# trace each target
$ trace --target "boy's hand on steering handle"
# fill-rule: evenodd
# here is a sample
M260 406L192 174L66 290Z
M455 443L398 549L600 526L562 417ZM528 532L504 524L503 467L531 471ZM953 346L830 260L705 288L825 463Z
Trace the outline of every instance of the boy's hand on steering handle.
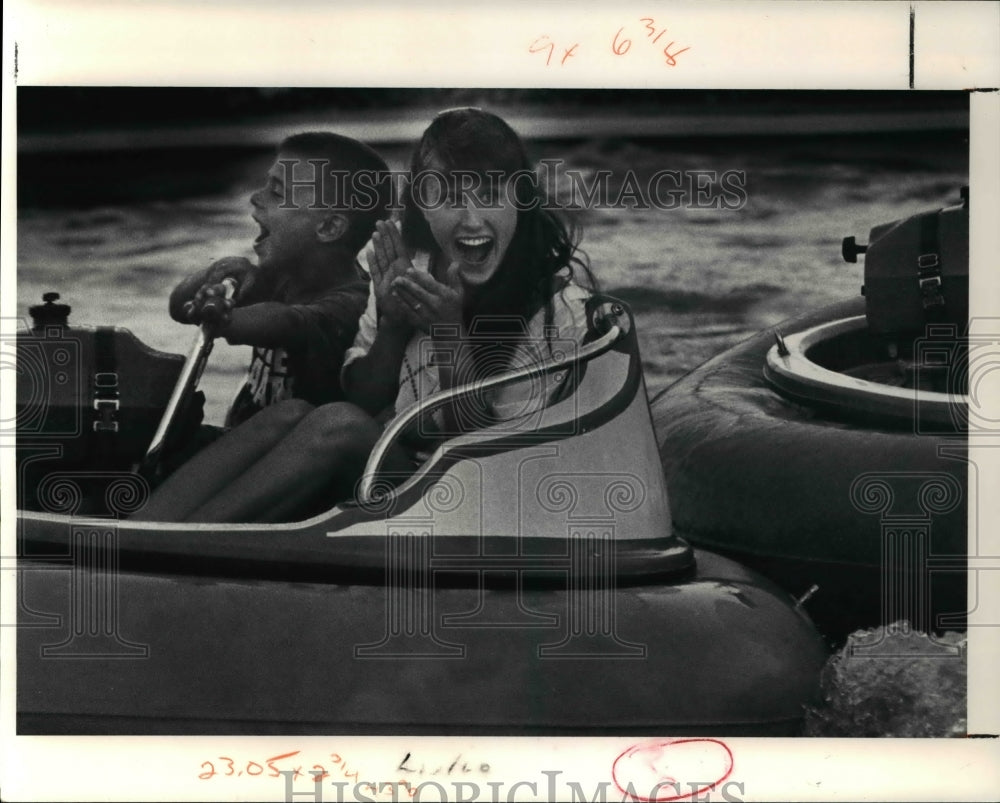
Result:
M233 278L227 277L214 284L206 284L198 291L193 300L185 304L185 310L191 323L206 325L215 330L223 329L230 321L235 302L234 295L237 289L237 283Z
M204 272L202 285L190 300L184 303L183 311L188 323L199 324L207 322L203 310L209 299L221 296L227 298L231 297L237 301L246 296L256 279L257 267L244 257L226 257L212 263ZM217 315L211 308L221 306L213 301L207 313L209 319ZM233 291L229 293L223 283L228 281L232 283ZM227 312L231 311L233 304L229 304Z

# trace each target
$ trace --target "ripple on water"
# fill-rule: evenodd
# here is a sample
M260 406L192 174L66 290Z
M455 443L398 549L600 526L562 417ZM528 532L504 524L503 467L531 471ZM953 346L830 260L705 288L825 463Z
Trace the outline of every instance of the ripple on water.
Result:
M80 214L71 214L63 220L62 227L69 230L90 229L98 227L119 225L125 218L124 213L116 211L95 210L88 213Z
M627 302L635 314L659 310L680 313L687 313L707 311L732 315L744 312L750 307L768 297L782 294L786 290L778 285L763 283L753 283L721 294L713 294L702 291L677 288L663 288L628 286L610 289L609 294Z
M106 238L99 235L82 234L80 235L58 236L52 238L52 244L61 247L67 248L94 247L106 245Z
M142 245L119 247L116 254L121 258L138 257L174 251L176 249L191 246L206 247L211 242L203 238L190 238L186 239L179 239L167 242L149 242Z

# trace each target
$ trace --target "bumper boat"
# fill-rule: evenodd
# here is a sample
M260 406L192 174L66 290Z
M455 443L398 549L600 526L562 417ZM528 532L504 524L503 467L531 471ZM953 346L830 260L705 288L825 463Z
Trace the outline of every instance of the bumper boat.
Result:
M304 521L275 524L165 524L142 521L141 508L149 489L143 473L134 471L185 366L182 357L150 351L125 330L76 327L49 315L18 338L18 535L17 728L21 734L388 733L590 734L601 733L795 734L816 691L827 648L806 613L778 586L729 559L691 547L673 532L630 311L615 299L599 298L591 308L592 341L570 353L490 379L498 383L535 380L544 372L575 372L569 397L516 419L452 437L403 483L385 482L380 459L405 422L390 426L369 460L360 497ZM439 394L426 400L414 416L446 400ZM448 391L459 399L482 384Z
M814 592L808 604L811 617L828 637L838 641L852 630L905 620L921 632L965 628L969 463L967 457L968 405L968 196L961 204L872 228L867 247L845 238L842 256L851 263L865 252L864 296L790 319L716 356L662 392L651 404L676 531L694 544L720 552L762 572L794 595Z

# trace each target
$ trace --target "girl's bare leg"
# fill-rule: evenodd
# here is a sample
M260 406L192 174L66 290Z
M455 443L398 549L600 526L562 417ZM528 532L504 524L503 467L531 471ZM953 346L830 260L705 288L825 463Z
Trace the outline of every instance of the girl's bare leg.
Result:
M134 515L136 519L155 521L185 521L197 509L231 483L278 444L302 420L315 408L302 400L288 400L265 408L251 418L199 452L172 474L153 493L144 508Z

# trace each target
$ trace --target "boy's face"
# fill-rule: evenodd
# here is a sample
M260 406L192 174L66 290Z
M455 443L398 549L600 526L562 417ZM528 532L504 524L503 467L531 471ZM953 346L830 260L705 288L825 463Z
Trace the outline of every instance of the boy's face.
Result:
M279 151L277 158L267 174L264 186L252 194L250 201L253 208L252 217L260 227L260 233L253 244L261 270L269 272L294 272L305 267L305 263L315 259L322 246L317 229L329 213L324 208L312 208L322 201L322 171L314 168L305 158Z

